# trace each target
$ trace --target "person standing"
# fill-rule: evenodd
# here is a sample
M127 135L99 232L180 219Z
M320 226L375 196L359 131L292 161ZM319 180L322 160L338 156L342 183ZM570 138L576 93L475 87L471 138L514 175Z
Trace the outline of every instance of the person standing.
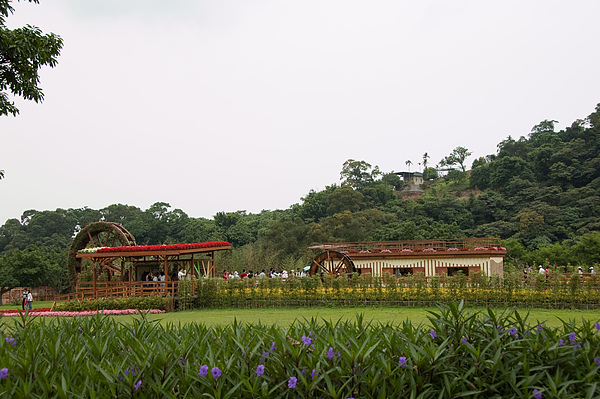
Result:
M32 310L33 301L33 297L31 292L32 291L28 290L27 297L27 305L29 310Z
M590 272L591 275L595 275L596 274L593 266L589 268Z
M23 289L22 298L22 310L25 310L27 305L27 289L25 288Z

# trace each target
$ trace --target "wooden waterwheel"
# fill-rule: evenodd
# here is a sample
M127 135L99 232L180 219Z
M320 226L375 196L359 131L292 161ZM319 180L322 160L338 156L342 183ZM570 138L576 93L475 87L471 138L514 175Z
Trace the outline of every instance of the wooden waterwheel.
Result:
M125 229L122 225L112 222L94 222L84 227L74 238L68 253L67 264L68 274L71 281L72 287L75 287L77 274L81 272L82 264L82 259L76 257L78 251L86 248L128 246L136 245L135 239L132 234Z
M350 257L344 253L333 250L326 250L318 255L312 262L309 273L312 275L316 274L325 273L334 276L346 276L352 274L355 270L354 264Z

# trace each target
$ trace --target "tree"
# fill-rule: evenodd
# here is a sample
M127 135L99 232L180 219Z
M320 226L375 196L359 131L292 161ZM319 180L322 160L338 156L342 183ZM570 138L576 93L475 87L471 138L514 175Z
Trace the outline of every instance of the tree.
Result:
M388 173L383 175L381 181L391 186L396 190L399 191L403 189L404 187L404 182L397 174L393 173Z
M424 170L423 175L423 179L424 181L433 180L438 178L438 173L436 169L432 167L426 167Z
M41 285L48 269L48 264L36 246L31 246L23 251L17 249L8 254L4 255L0 257L0 305L1 303L1 296L12 289L20 286L33 287Z
M365 208L364 195L360 192L352 189L351 187L344 186L336 189L329 197L329 202L328 213L332 215L343 211L355 212Z
M337 187L335 184L330 186L327 186L325 190L317 192L311 189L306 196L301 198L303 202L301 206L298 209L298 215L304 220L311 220L317 222L321 219L328 216L329 198L330 194L334 192Z
M427 152L423 154L423 160L422 165L423 163L423 169L426 170L427 168L428 162L430 158L430 157Z
M404 163L407 165L409 171L410 173L410 166L412 165L412 161L408 160Z
M450 155L445 157L440 163L441 166L452 166L458 164L461 168L464 173L466 171L465 162L466 158L473 154L465 148L460 146L454 149Z
M340 179L342 182L342 186L349 186L357 190L359 190L374 182L375 180L381 173L377 165L371 170L372 166L368 163L364 161L357 161L350 159L344 163L340 175Z
M11 114L15 116L20 112L9 99L7 91L13 95L22 97L27 100L33 100L37 103L42 101L44 97L42 90L38 85L40 80L38 72L41 67L47 65L53 68L57 63L57 58L63 45L63 39L53 33L44 35L39 28L30 25L12 30L5 28L5 20L8 15L13 13L14 9L11 5L12 0L0 0L0 116ZM27 0L33 3L39 4L39 0Z

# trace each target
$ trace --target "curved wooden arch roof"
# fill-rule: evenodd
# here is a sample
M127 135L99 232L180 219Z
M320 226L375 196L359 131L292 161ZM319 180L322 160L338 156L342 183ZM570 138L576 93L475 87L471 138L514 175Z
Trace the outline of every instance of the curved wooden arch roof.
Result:
M214 241L210 242L183 244L159 245L131 246L107 247L97 248L94 252L81 251L76 254L77 258L106 258L129 257L135 257L177 255L203 253L231 249L230 243L223 241Z

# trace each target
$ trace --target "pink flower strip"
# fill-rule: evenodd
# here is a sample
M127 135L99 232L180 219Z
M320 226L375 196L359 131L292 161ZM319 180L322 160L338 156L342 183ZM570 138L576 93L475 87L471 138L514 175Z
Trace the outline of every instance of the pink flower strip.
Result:
M106 310L70 311L49 311L41 312L31 311L26 314L33 316L41 316L64 317L94 316L99 313L105 315L120 315L137 314L139 313L137 309L110 309ZM167 313L163 310L155 309L151 309L150 312L152 314ZM6 317L19 316L19 313L8 313L3 315ZM147 312L147 310L143 310L140 312Z

